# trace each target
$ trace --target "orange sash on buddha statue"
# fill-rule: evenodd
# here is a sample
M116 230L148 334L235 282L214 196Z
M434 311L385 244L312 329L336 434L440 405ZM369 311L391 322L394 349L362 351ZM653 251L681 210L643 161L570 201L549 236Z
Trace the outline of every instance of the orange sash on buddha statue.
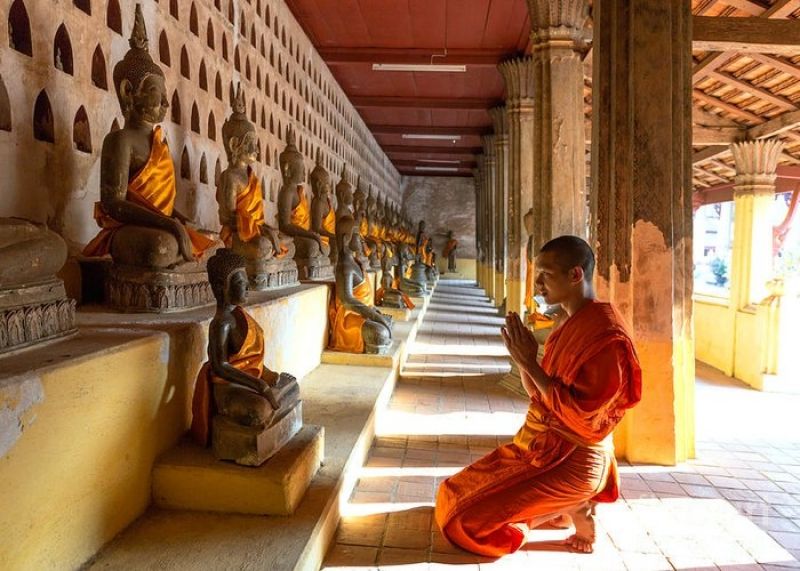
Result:
M445 481L439 488L435 512L436 520L449 540L472 552L495 557L515 551L525 540L523 524L538 517L554 515L585 501L612 502L619 497L619 480L613 452L612 432L627 410L641 399L641 369L631 340L621 317L610 304L593 301L586 304L548 337L542 367L554 383L546 393L532 395L525 422L511 443L500 447Z
M163 136L161 127L157 126L153 129L150 155L145 165L128 183L126 199L152 211L169 217L173 214L176 195L176 181L174 167L167 142ZM101 229L97 236L89 242L83 251L84 255L91 257L105 256L110 253L112 240L116 231L124 225L105 212L101 202L95 202L94 218ZM214 241L188 227L186 229L192 244L192 250L195 257L199 258L203 252L213 245Z
M228 382L214 374L208 361L202 367L197 377L192 403L192 417L191 432L195 441L204 446L209 445L211 420L216 412L213 391L213 384L227 384ZM233 355L228 355L228 363L235 368L251 376L260 378L263 372L264 346L264 336L262 328L243 308L236 306L233 311L239 325L246 328L245 338L239 350Z
M447 258L452 251L456 249L458 242L454 239L450 239L446 244L443 250L442 254L443 258Z
M361 331L362 326L366 319L358 313L345 307L334 294L331 310L330 324L331 330L329 344L330 349L338 351L354 353L364 353L365 346ZM372 287L369 279L365 275L360 283L353 288L353 295L356 300L366 305L371 306L373 300Z
M380 287L377 291L375 295L375 306L381 306L383 302L385 295L385 291L383 287ZM408 295L403 292L398 290L403 300L405 308L410 309L414 309L415 305ZM393 281L393 284L397 282L396 277ZM397 290L397 286L392 285L394 289Z
M305 230L310 230L311 226L310 205L309 201L303 189L302 185L297 185L297 193L299 200L298 204L292 209L290 223Z
M329 210L328 214L324 218L322 222L322 226L325 231L335 235L335 230L336 216L335 211L333 207L332 201L330 196L328 196L327 199ZM323 243L327 245L330 241L329 237L323 236L321 238Z

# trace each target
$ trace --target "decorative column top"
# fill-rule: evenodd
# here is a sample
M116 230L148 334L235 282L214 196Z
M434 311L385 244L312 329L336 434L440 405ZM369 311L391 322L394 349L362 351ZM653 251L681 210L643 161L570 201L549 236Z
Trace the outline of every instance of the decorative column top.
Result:
M489 109L488 111L493 123L494 134L498 139L507 135L508 131L508 120L505 106L501 105Z
M518 103L522 100L533 100L534 96L534 77L535 67L532 57L521 57L502 62L498 65L498 69L503 77L505 85L506 97L507 106Z
M531 37L536 50L538 44L545 44L555 42L560 43L564 42L566 47L578 47L575 45L582 42L584 26L588 17L588 0L527 0L531 23Z
M735 193L744 194L764 192L774 192L774 186L777 176L777 170L778 162L784 147L783 142L777 139L768 139L764 140L746 141L730 145L736 166L735 185Z

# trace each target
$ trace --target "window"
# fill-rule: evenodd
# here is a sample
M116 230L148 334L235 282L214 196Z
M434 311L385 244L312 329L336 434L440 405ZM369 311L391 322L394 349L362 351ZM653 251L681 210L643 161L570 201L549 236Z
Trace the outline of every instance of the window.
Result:
M730 278L734 225L734 202L724 202L701 206L694 215L694 239L693 262L694 288L696 293L722 297L728 297L730 293Z

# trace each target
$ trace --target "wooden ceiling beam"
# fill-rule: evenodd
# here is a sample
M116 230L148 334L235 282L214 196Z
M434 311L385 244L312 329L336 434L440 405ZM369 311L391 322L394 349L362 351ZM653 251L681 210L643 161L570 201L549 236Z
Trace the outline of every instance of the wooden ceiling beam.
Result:
M450 48L446 57L437 57L443 50L432 48L361 48L337 47L319 47L318 51L323 60L329 65L358 63L427 64L433 63L437 64L483 66L495 66L515 53L501 50L459 49ZM432 55L437 55L433 60Z
M752 16L758 16L764 13L767 8L761 4L753 0L722 0L722 3L747 13Z
M747 138L752 139L759 139L766 138L782 134L793 129L800 127L800 111L795 111L785 113L759 125L749 128L747 132Z
M729 152L729 145L714 145L702 150L694 152L692 156L692 164L697 165L709 160L713 159L728 152Z
M428 163L423 159L417 160L397 159L392 161L396 168L410 167L415 170L415 167L431 167L435 168L439 167L444 168L470 169L477 168L477 161L461 161L457 164L443 163Z
M731 74L718 71L713 71L708 74L709 77L740 90L750 94L779 107L784 110L795 110L796 106L789 100L783 97L777 95L763 88L754 85Z
M452 135L461 137L466 136L478 136L492 134L492 127L459 127L437 126L394 125L376 124L368 124L367 127L373 134L402 134L436 135L441 136Z
M735 115L743 119L757 123L763 123L763 120L757 115L746 110L742 109L735 105L708 94L698 89L693 89L692 95L704 103L717 107L733 115Z
M800 80L800 68L799 68L779 57L766 54L749 53L747 57L780 71L788 74Z
M481 154L483 151L482 147L451 147L399 145L384 145L382 148L386 154L402 154L406 153L423 154L435 154L461 156L471 156Z
M693 125L692 145L697 146L704 146L724 144L729 144L746 138L747 131L739 127L709 127Z
M733 51L740 53L750 52L795 55L800 44L800 21L789 19L746 18L694 16L692 21L693 31L693 49L722 52Z
M351 96L350 101L356 108L404 108L437 109L486 110L502 102L491 98L442 98L387 96Z

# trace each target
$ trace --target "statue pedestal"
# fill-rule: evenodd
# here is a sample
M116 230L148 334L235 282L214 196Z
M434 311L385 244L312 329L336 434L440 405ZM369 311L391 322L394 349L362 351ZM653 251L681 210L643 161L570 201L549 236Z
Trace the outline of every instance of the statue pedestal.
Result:
M314 258L295 258L299 280L330 280L334 278L334 268L328 256L322 256Z
M293 258L284 258L282 259L273 259L265 261L261 260L253 260L247 259L247 272L251 289L258 291L265 291L298 285L298 268Z
M405 307L397 307L377 306L377 307L381 313L388 315L392 317L393 321L398 322L405 322L410 320L412 315L412 310Z
M320 361L324 364L375 367L397 367L405 347L405 341L398 339L394 339L387 352L383 354L355 353L344 352L342 351L324 350Z
M268 461L258 467L246 467L216 460L210 450L201 447L190 441L183 441L159 459L153 470L153 496L155 504L164 508L264 515L292 515L302 499L312 479L320 467L324 454L324 430L321 426L305 425L295 436Z
M105 303L120 311L135 313L139 312L164 313L186 310L206 305L214 301L213 296L204 267L199 263L193 263L184 268L173 270L157 270L111 264L105 283Z
M77 331L75 324L75 301L67 298L63 283L60 279L53 279L43 283L22 287L0 290L0 354L32 346L47 341L56 339L73 334Z
M260 466L276 453L293 438L302 427L302 401L298 401L285 415L271 426L267 428L243 426L234 422L225 416L217 415L212 419L212 450L215 457L221 460L228 460L244 466Z

